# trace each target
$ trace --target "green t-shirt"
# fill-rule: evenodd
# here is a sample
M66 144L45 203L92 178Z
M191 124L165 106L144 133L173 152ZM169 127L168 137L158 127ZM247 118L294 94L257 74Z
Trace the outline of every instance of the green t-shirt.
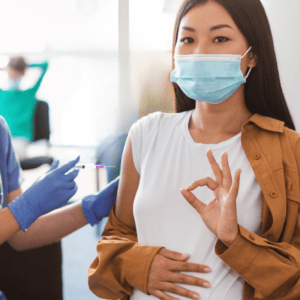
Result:
M33 119L36 106L36 94L39 88L45 74L48 68L48 62L44 62L40 64L31 64L27 67L38 67L42 69L42 73L33 87L23 91L23 90L14 89L8 90L0 90L0 113L6 120L8 124L10 130L13 137L22 137L26 138L31 141L33 140Z

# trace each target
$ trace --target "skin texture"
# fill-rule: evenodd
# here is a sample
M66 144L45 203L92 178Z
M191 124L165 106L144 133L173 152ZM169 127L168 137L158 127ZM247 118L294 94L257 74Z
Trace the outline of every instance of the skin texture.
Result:
M181 189L182 194L189 203L197 210L206 226L226 245L230 247L237 237L239 232L238 231L236 200L239 188L239 182L241 171L240 169L235 172L234 179L233 181L232 178L228 162L228 156L225 151L222 155L222 171L213 156L211 149L209 149L206 153L212 169L216 178L216 181L209 177L203 178L195 181L185 189ZM206 205L202 202L190 192L200 186L206 186L213 191L216 198Z
M22 74L19 72L11 68L7 68L7 72L10 79L22 78L24 75L25 74Z
M249 45L229 14L222 6L212 1L205 4L194 7L185 15L181 21L178 38L174 54L232 54L243 55L251 45ZM213 104L196 101L196 106L189 123L189 132L196 143L216 144L228 139L241 132L242 126L252 115L245 105L244 88L244 83L233 95L221 103ZM204 280L179 273L184 270L193 270L197 272L204 272L204 266L199 264L192 264L171 249L161 249L154 258L149 272L148 293L162 299L176 299L163 292L167 291L193 299L201 298L191 290L180 288L176 283L182 283L203 286ZM116 206L116 217L134 230L135 226L133 212L133 202L139 183L139 175L134 166L130 138L126 142L123 154L121 168L121 175ZM230 197L230 208L234 207L235 200L237 193L240 170L235 173L233 184L230 180L231 176L229 168L225 168L225 181L223 186L223 174L219 167L213 163L213 155L208 153L208 158L218 177L216 181L210 180L210 186L214 189L219 186L215 195L217 199L227 199L230 190L233 185ZM237 234L237 226L235 222L236 212L232 211L231 215L232 219L228 227L229 231L224 233L216 230L216 225L210 224L211 229L224 239L224 243L228 246L233 242ZM252 55L251 51L242 59L241 70L245 76L248 67L255 67L258 59ZM183 195L187 196L190 204L203 213L203 207L198 199L190 199L193 194L189 191L183 191ZM211 31L211 27L221 24L227 24L233 28L222 28ZM192 184L189 190L193 190L199 182ZM226 154L222 161L226 164L227 159ZM193 32L182 27L194 28ZM213 210L214 215L217 216L217 210ZM228 209L229 201L224 211ZM224 220L220 219L219 225ZM228 213L222 216L227 217Z
M19 225L8 207L0 211L1 216L0 219L0 224L2 229L0 233L0 245L6 241L16 250L21 251L39 247L56 242L80 228L88 224L88 223L83 212L81 202L57 209L38 218L31 226L27 228L27 232L23 232L20 228ZM8 193L8 203L11 203L14 199L22 194L22 189L20 188Z

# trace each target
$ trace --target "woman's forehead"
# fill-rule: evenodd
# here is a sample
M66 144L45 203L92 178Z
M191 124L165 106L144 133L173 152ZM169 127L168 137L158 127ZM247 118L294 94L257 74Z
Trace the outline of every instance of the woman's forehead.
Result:
M233 28L237 28L235 23L230 15L224 7L216 2L212 1L207 3L198 5L189 10L181 20L180 24L180 28L185 26L192 27L196 29L208 29L214 26L221 24L228 24Z

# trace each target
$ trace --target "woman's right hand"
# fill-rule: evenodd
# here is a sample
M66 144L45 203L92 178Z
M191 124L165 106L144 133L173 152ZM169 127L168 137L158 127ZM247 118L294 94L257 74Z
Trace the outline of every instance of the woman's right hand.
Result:
M179 273L177 273L182 271L187 272L192 272L207 273L211 271L208 266L199 264L186 262L189 257L188 253L185 257L180 253L168 250L163 247L155 256L152 262L149 274L148 283L148 293L162 300L173 300L177 299L162 292L165 291L193 299L200 299L200 295L197 293L179 286L174 283L179 283L203 287L205 288L210 286L209 282L200 278ZM208 286L204 286L204 282L208 284ZM205 270L207 267L209 270Z

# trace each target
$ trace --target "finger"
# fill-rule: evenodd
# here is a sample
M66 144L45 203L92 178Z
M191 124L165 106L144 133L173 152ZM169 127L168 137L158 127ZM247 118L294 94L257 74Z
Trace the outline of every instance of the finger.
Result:
M75 167L75 165L79 162L80 158L80 157L79 155L76 159L71 161L57 169L59 172L63 174L67 172L71 169Z
M78 176L79 172L79 170L74 170L70 172L64 176L65 180L68 181L72 181Z
M207 177L195 181L186 188L185 190L191 191L200 186L206 186L212 190L214 190L218 187L218 183L216 181L209 177Z
M180 299L172 297L159 290L155 290L157 291L151 293L151 294L159 299L164 300L180 300Z
M211 149L209 148L206 152L207 157L210 164L213 172L215 176L216 182L220 185L224 184L223 183L223 176L222 171L219 166L215 159Z
M175 261L171 261L170 264L169 269L172 271L188 272L207 273L211 272L210 268L209 267L205 265L187 262Z
M187 260L190 256L189 254L184 254L177 252L173 251L163 248L158 252L158 253L166 258L176 261L178 260L181 261Z
M238 196L240 181L240 175L242 170L240 169L238 169L235 171L233 183L230 190L228 195L228 199L232 199L232 201L236 201L237 196Z
M164 290L171 293L182 296L192 299L200 299L200 295L199 294L195 292L184 288L177 285L173 283L167 282L166 283L165 281L163 290Z
M223 185L227 191L229 191L231 187L232 183L232 178L230 169L228 161L228 154L227 152L223 152L221 158L222 162L223 180Z
M76 184L75 187L71 190L66 190L66 195L67 201L71 199L76 193L78 189L78 187Z
M205 204L198 199L193 193L184 189L180 189L180 191L183 196L189 203L192 206L197 210L200 215L201 215L206 206L206 204Z
M200 278L184 274L180 273L171 272L170 277L168 281L171 282L184 284L202 287L205 288L206 288L210 287L210 283L206 280L204 280Z
M73 190L74 189L76 185L75 181L69 181L71 182L67 182L64 186L65 188L69 190Z
M59 164L59 160L58 160L54 162L53 162L50 168L47 172L48 173L49 173L57 168Z

